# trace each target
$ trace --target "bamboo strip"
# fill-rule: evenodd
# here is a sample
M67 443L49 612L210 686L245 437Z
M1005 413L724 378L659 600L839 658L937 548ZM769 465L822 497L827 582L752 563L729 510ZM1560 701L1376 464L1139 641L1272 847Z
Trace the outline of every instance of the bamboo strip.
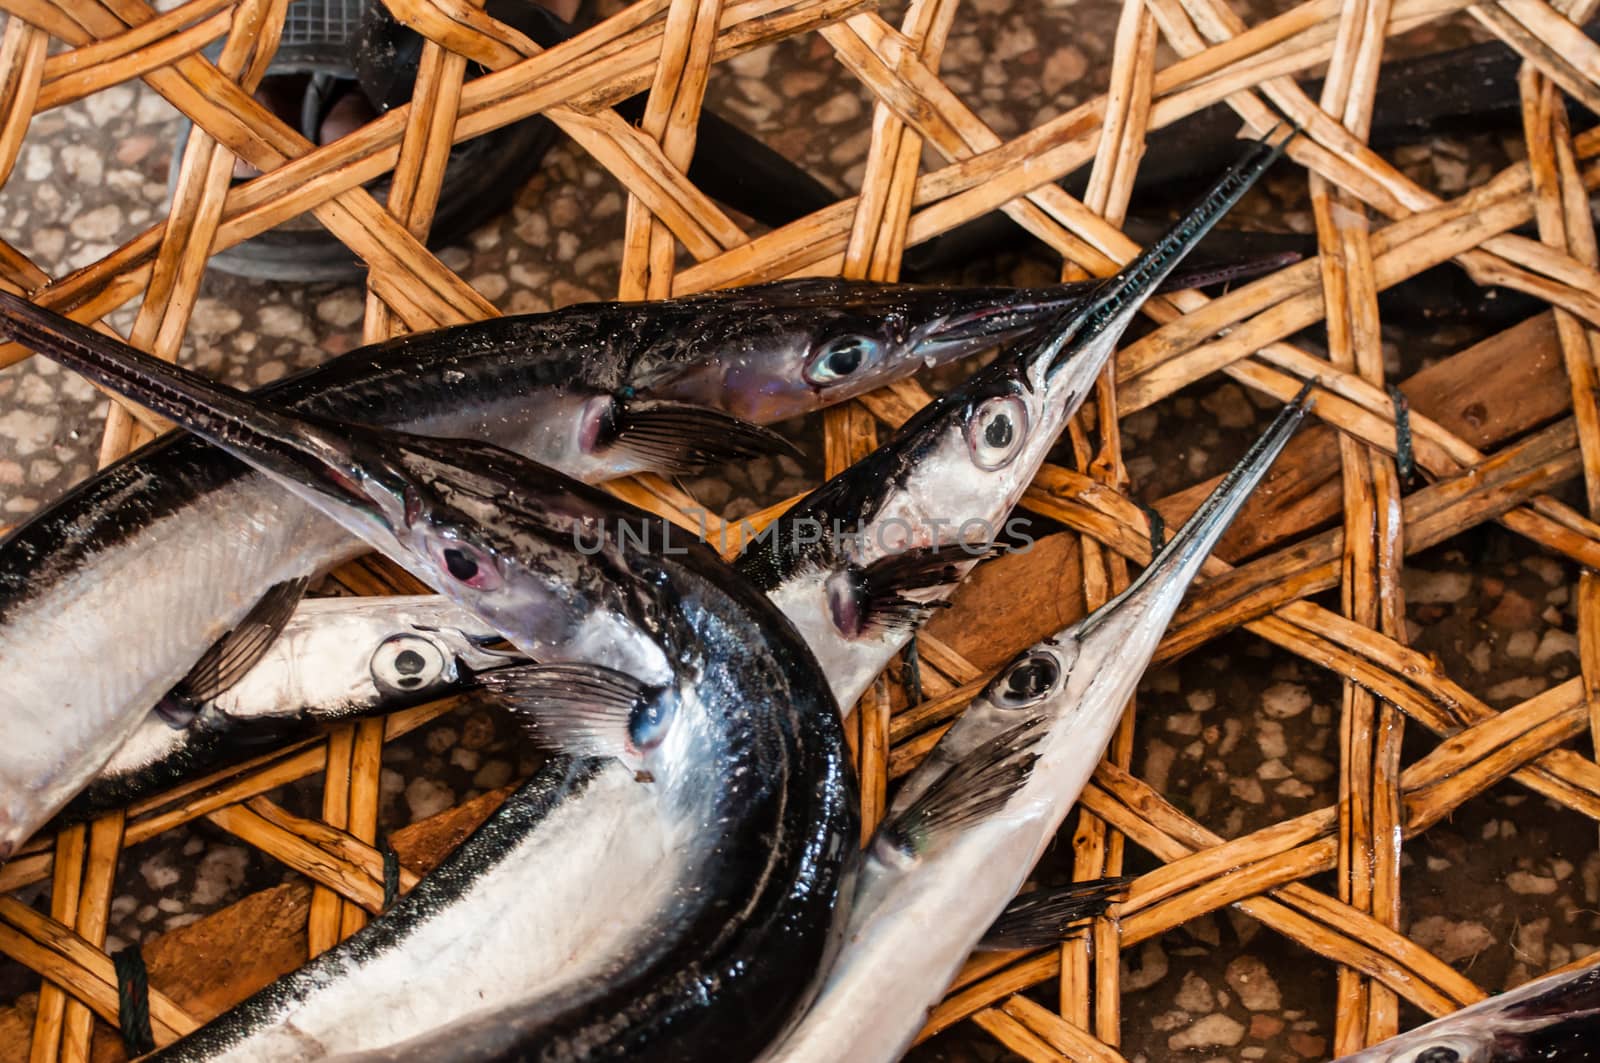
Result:
M998 1010L1014 1020L1068 1058L1086 1063L1125 1063L1123 1056L1113 1048L1027 998L1017 994L1000 1005Z
M46 63L47 36L41 31L20 20L9 20L0 38L0 184L8 179L14 167L36 106Z
M81 887L87 828L82 824L64 829L57 837L51 896L50 918L67 926L76 917ZM47 981L41 986L30 1049L30 1063L54 1063L59 1058L64 1016L68 998L64 991L54 983Z
M79 895L73 926L77 934L92 947L102 950L105 943L118 859L124 833L125 813L119 810L101 817L89 825L84 877ZM93 1014L83 1001L71 998L66 1004L62 1017L61 1058L70 1061L87 1061L93 1027Z
M990 1007L972 1016L972 1021L1003 1046L1031 1063L1053 1063L1071 1058L1057 1050L1027 1026L1008 1013Z
M1142 2L1131 0L1122 7L1105 120L1083 206L1119 228L1125 217L1149 120L1155 73L1156 28ZM1106 916L1093 921L1088 932L1063 942L1058 990L1059 1012L1071 1023L1093 1030L1102 1043L1113 1046L1120 1044L1120 961L1115 920ZM1095 416L1100 446L1092 456L1080 448L1079 462L1090 470L1091 478L1114 489L1126 486L1127 476L1122 457L1115 364L1108 365L1097 382ZM1082 814L1074 834L1074 880L1086 881L1122 873L1124 837L1092 814ZM1130 582L1126 562L1119 554L1105 555L1090 536L1080 538L1086 608L1098 608ZM1125 769L1131 765L1137 699L1130 699L1106 755L1109 762ZM1071 263L1064 264L1062 280L1077 279L1083 271ZM1074 444L1078 444L1081 416L1072 424Z
M128 342L168 361L176 360L219 220L222 201L232 174L234 155L197 127L190 132L174 193L171 222L157 254L145 296ZM218 70L230 79L253 78L242 83L245 89L252 92L276 48L285 2L250 0L237 6L229 36L218 62ZM111 405L102 439L100 462L108 465L154 437L149 427L135 425L128 405L120 402Z
M672 0L668 7L661 54L641 127L644 134L659 145L668 163L679 172L686 171L691 158L710 63L723 6L722 0ZM644 200L632 193L627 201L620 299L660 298L670 293L675 250L671 231L654 217Z
M1401 726L1398 711L1376 699L1369 689L1345 678L1340 733L1338 891L1340 899L1394 927L1398 925L1398 794L1394 782L1399 773ZM1385 527L1398 506L1399 489L1388 456L1341 435L1339 443L1343 473L1344 523L1341 584L1343 613L1362 625L1382 628L1391 638L1404 638L1403 608L1398 606L1397 564L1403 556L1399 527ZM1383 382L1381 338L1368 223L1359 202L1314 173L1309 184L1321 251L1319 259L1331 362L1381 389ZM1345 7L1321 101L1321 108L1340 119L1353 135L1364 139L1369 128L1384 27L1391 11L1386 0L1374 0ZM1339 968L1334 1046L1340 1056L1390 1037L1399 1027L1395 994L1348 967Z
M375 914L383 909L382 868L377 876L338 857L305 836L312 824L296 830L284 822L287 816L269 818L259 810L263 799L256 798L247 805L231 805L208 813L207 819L311 879L334 897L321 926L316 921L315 909L307 932L317 936L325 951L344 936L341 928L342 914L338 905L341 896ZM336 829L329 826L315 825L326 831Z
M1579 29L1554 13L1542 2L1520 3L1516 0L1498 0L1492 5L1475 4L1467 9L1479 22L1524 57L1529 64L1592 110L1600 109L1600 88L1594 84L1596 64L1593 55L1595 45Z
M1592 265L1600 261L1587 195L1577 171L1564 102L1558 95L1553 84L1525 66L1519 81L1535 211L1541 239ZM1595 393L1600 384L1600 337L1567 312L1557 309L1552 314L1571 389L1573 410L1582 460L1589 518L1600 516L1600 412ZM1600 578L1587 568L1580 574L1577 594L1580 667L1589 706L1590 735L1596 757L1600 759Z
M207 775L137 803L128 809L130 821L124 844L134 845L219 809L326 770L326 742L320 739L295 745ZM49 844L49 839L38 839L0 869L0 893L49 878L54 859L38 850ZM389 742L449 712L457 703L457 699L447 699L386 716L385 739Z
M0 897L0 950L17 959L65 989L72 997L85 1003L109 1022L116 1022L117 981L110 958L68 927L37 913L10 897ZM198 1024L164 995L153 989L149 998L151 1023L160 1044L192 1031Z
M98 43L74 49L52 59L46 68L47 80L39 92L36 111L44 111L75 102L126 79L130 73L148 73L170 65L176 59L194 54L227 32L233 21L225 9L177 33L168 33L166 24L173 15L184 13L182 8ZM50 69L56 59L75 58L95 53L107 56L98 66L86 66L69 72ZM222 6L212 0L203 0L210 7Z
M348 825L349 809L349 785L355 728L355 724L340 724L331 731L327 743L321 818L330 827L342 830ZM340 941L343 918L343 904L339 894L328 886L319 883L314 887L307 927L309 956L313 958L332 948ZM228 805L207 814L208 818L220 815L227 817L236 812L236 806Z
M1212 302L1185 292L1150 303L1158 330L1128 351L1073 431L1087 474L1047 467L1026 502L1070 529L1040 541L1035 557L994 563L1012 579L1051 562L1073 608L1101 601L1127 580L1124 559L1148 559L1148 521L1126 495L1117 418L1215 370L1281 399L1312 375L1323 380L1316 479L1249 533L1273 552L1233 569L1214 559L1160 653L1167 657L1238 625L1345 679L1348 728L1339 805L1224 843L1126 773L1131 732L1123 730L1090 793L1077 844L1079 874L1118 868L1124 833L1166 862L1081 944L1039 956L987 957L969 964L935 1022L968 1016L1029 1058L1121 1058L1086 1034L1117 1040L1118 948L1225 904L1237 904L1351 971L1338 1047L1353 1047L1395 1028L1395 991L1435 1014L1476 997L1478 990L1393 931L1398 850L1376 844L1402 826L1411 835L1508 776L1579 812L1600 818L1600 765L1562 747L1594 717L1600 583L1579 582L1583 676L1498 714L1404 643L1397 578L1403 554L1490 519L1583 563L1600 566L1591 363L1597 355L1582 324L1600 321L1586 191L1600 183L1600 134L1569 135L1549 83L1526 75L1530 158L1448 204L1413 186L1363 144L1383 40L1468 6L1461 0L1368 0L1354 8L1313 0L1251 29L1215 0L1126 3L1110 92L1035 130L1002 142L936 75L954 3L916 0L898 31L851 0L649 0L547 52L465 0L393 0L394 11L429 37L416 103L324 148L311 149L248 98L282 8L199 0L160 15L139 0L0 0L16 17L0 38L0 176L11 167L31 113L116 81L141 76L194 118L198 129L171 217L101 261L53 283L12 248L0 247L4 280L89 321L145 289L135 342L174 354L205 253L310 208L373 265L367 336L488 315L494 310L422 250L433 192L452 143L544 110L622 180L630 195L629 283L645 296L801 271L893 278L904 248L996 206L1065 255L1071 276L1109 272L1136 250L1117 228L1145 134L1221 99L1259 130L1275 104L1307 126L1290 155L1311 169L1324 254ZM684 178L685 143L710 64L766 40L823 26L826 43L878 100L862 195L751 241ZM1483 283L1505 283L1556 305L1547 348L1563 353L1572 381L1554 404L1544 384L1486 389L1496 426L1482 434L1450 416L1413 418L1421 467L1438 482L1401 499L1389 465L1396 425L1377 353L1376 292L1452 257ZM379 740L408 725L399 717L365 723L353 768L347 738L311 743L141 804L126 822L128 842L207 814L371 907L383 862L373 845ZM930 701L898 711L876 686L857 716L868 829L887 801L886 778L915 764L1002 656L1056 615L1014 618L986 647L938 625L921 641ZM1596 91L1600 49L1575 33L1594 5L1502 0L1470 9L1580 99ZM908 381L831 417L824 436L833 469L872 446L876 418L899 424L929 397ZM68 956L8 930L3 943L106 1013L94 949ZM646 477L612 489L688 529L730 537L727 525L669 482ZM103 896L118 848L101 834L87 884L59 914L80 940L104 932ZM273 784L329 768L325 818L348 829L293 818L257 796ZM60 882L78 883L70 835L35 841L0 871L0 885L36 880L60 863ZM1397 773L1398 710L1445 738L1402 776ZM61 1004L78 1032L62 1040L54 1004L41 1011L42 1053L86 1051L87 1009ZM396 586L387 566L366 561L340 572L340 581L367 594ZM653 96L644 131L626 128L608 106L650 85ZM1332 365L1284 342L1294 331L1327 320ZM1058 978L1065 1019L1015 994L1045 978ZM1081 204L1048 182L1092 158L1089 192ZM1286 77L1325 61L1330 71L1319 107ZM1299 882L1342 861L1344 905ZM267 171L230 191L219 173L230 151ZM1581 514L1546 492L1584 473L1591 505ZM235 34L215 66L193 52L226 22ZM387 214L359 185L397 166ZM236 44L250 18L267 28L247 70ZM315 938L329 943L360 920L323 914ZM1337 584L1344 616L1304 599ZM138 438L119 413L108 457ZM737 540L782 512L780 505L734 527ZM1155 68L1157 30L1181 57ZM952 162L919 174L924 143ZM674 277L676 240L700 262ZM45 31L78 47L45 59ZM1544 243L1508 234L1532 216ZM1372 230L1362 216L1368 206L1396 220ZM973 586L991 594L1005 583L981 571ZM495 71L464 85L468 59ZM1304 534L1336 512L1339 532ZM1345 491L1331 495L1336 449Z
M415 238L424 241L429 231L454 139L454 128L467 59L429 40L424 43L412 96L428 102L409 107L386 207ZM376 293L368 291L362 337L368 342L397 335L404 327Z

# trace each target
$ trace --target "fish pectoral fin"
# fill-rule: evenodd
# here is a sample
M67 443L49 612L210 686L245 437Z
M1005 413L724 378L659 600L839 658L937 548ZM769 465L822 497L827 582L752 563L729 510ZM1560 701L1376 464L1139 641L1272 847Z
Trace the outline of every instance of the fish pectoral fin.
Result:
M917 601L906 596L909 592L952 586L964 577L963 567L995 555L993 544L955 543L934 547L918 548L887 555L865 566L851 566L830 580L829 603L836 627L851 638L864 633L891 630L911 630L921 625L936 609L948 607L947 601Z
M991 951L1032 949L1053 946L1074 935L1089 920L1103 914L1109 905L1121 895L1132 879L1128 877L1108 877L1057 887L1043 887L1020 894L1001 913L975 947L979 950Z
M633 750L632 733L637 715L651 704L651 689L632 676L598 665L574 663L518 665L495 669L479 675L476 679L491 700L510 711L535 737L557 749L576 756L627 757Z
M614 404L608 423L596 443L628 454L657 471L668 474L697 471L702 468L772 454L799 455L798 449L777 433L712 408L660 400L618 399Z
M309 581L307 576L279 583L270 588L235 627L207 650L163 702L196 707L226 691L250 671L278 638L303 596Z
M1039 755L1033 748L1045 718L1034 715L990 739L947 770L895 818L880 828L880 838L909 857L924 855L968 825L1001 810L1028 781Z

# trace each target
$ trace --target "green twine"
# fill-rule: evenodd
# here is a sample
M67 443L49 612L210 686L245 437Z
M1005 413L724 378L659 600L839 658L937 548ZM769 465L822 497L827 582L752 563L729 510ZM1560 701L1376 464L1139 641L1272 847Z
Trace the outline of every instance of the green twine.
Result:
M1397 387L1391 384L1387 388L1395 413L1396 439L1396 462L1397 472L1402 485L1410 481L1415 471L1415 464L1412 432L1409 417L1409 405L1405 396Z
M920 670L920 658L917 634L913 633L903 652L905 684L909 705L915 706L923 703L924 695Z
M389 846L386 839L382 850L383 864L383 908L386 912L395 901L399 893L400 867L397 853Z
M1161 550L1165 544L1165 526L1164 519L1157 509L1136 500L1136 503L1146 516L1149 523L1149 541L1153 559Z
M111 955L118 984L118 1018L122 1039L130 1056L137 1056L153 1051L155 1047L149 1012L149 992L147 971L139 945L127 945Z

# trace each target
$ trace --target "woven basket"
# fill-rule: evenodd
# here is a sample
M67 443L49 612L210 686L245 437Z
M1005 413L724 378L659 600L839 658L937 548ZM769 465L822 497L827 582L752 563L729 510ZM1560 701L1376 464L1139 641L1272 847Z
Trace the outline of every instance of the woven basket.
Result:
M938 74L955 0L913 0L897 27L862 0L641 0L564 45L543 52L465 0L385 0L396 17L428 38L414 102L316 150L251 99L286 18L286 0L192 0L162 15L143 0L0 0L0 180L15 168L34 114L139 78L194 121L168 218L99 261L57 280L0 243L0 278L45 304L92 322L142 292L133 342L175 358L209 255L308 210L370 265L364 338L481 319L496 309L423 246L450 144L542 111L628 191L620 296L653 298L804 273L895 279L905 248L998 208L1062 255L1065 278L1110 273L1136 249L1120 230L1147 133L1224 100L1255 135L1287 116L1304 130L1288 153L1305 172L1322 255L1210 300L1194 291L1152 299L1145 312L1158 326L1127 348L1070 435L1079 470L1047 465L1023 505L1067 529L982 570L920 642L922 701L911 704L892 669L850 721L868 828L883 814L888 785L918 762L999 661L1114 594L1150 555L1151 513L1128 474L1118 419L1219 374L1277 403L1316 377L1323 430L1304 434L1244 518L1222 556L1251 558L1235 567L1213 558L1160 651L1168 659L1242 628L1340 687L1336 803L1225 837L1200 824L1187 799L1138 776L1133 711L1083 800L1069 852L1079 878L1142 868L1124 901L1086 935L1055 950L974 958L929 1020L927 1037L966 1023L1026 1059L1122 1060L1123 953L1229 906L1316 955L1335 976L1331 1055L1380 1040L1421 1016L1449 1013L1490 991L1400 930L1403 845L1505 780L1589 819L1600 819L1600 776L1590 739L1600 735L1600 580L1586 570L1575 583L1581 674L1498 711L1410 642L1400 585L1405 556L1492 521L1554 556L1600 570L1599 276L1586 192L1600 182L1600 133L1570 134L1564 97L1600 111L1600 49L1577 29L1598 5L1537 0L1313 0L1249 27L1220 0L1128 0L1117 27L1110 91L1005 141ZM0 891L50 879L49 915L0 896L0 952L44 976L39 998L0 1013L4 1058L114 1058L119 982L103 946L119 851L201 817L305 875L145 945L154 1038L165 1044L358 929L383 905L385 861L377 846L379 764L384 744L450 710L436 705L359 723L35 843L0 870ZM860 193L831 209L755 237L683 176L710 65L797 34L842 63L876 101ZM1447 18L1470 16L1522 55L1526 158L1451 201L1423 189L1364 145L1387 40ZM1376 293L1451 259L1479 282L1530 293L1556 310L1444 361L1408 383L1409 413L1385 374ZM826 475L844 468L930 397L908 381L823 415ZM405 890L495 807L500 790L396 834ZM620 496L698 530L698 504L678 486L643 476L613 486ZM289 781L324 773L321 821L294 816L261 795ZM125 455L161 425L113 403L101 459ZM357 593L391 593L408 585L386 565L368 559L336 577ZM1170 524L1196 504L1204 484L1154 503ZM628 126L609 105L648 88L643 126ZM1087 162L1094 175L1081 202L1052 183ZM1285 76L1324 66L1327 86L1314 101ZM1326 358L1288 341L1321 322ZM392 169L392 193L381 207L361 184ZM266 175L229 187L236 156ZM1566 503L1547 493L1580 478L1587 492ZM1310 984L1303 966L1273 972L1279 984ZM214 64L198 51L220 37L227 43ZM1539 239L1507 233L1533 220ZM1402 481L1396 454L1421 474ZM7 344L0 365L28 355ZM469 62L492 72L464 82ZM781 505L746 520L759 529Z

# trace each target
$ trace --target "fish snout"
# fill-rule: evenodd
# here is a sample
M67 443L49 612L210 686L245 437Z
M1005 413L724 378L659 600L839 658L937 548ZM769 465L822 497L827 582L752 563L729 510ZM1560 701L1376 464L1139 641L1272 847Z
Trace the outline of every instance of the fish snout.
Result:
M1062 286L1053 288L988 291L976 297L972 305L954 309L923 329L913 343L913 354L931 368L1018 339L1083 304L1084 294L1081 288Z

